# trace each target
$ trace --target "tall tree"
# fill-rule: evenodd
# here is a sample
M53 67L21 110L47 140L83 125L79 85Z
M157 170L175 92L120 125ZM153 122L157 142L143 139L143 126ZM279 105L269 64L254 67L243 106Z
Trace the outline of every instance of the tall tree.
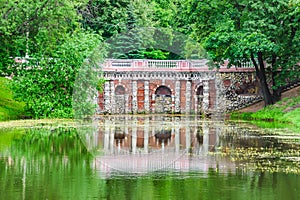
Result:
M9 1L7 3L1 2L0 17L0 44L1 69L4 75L11 75L13 79L12 87L15 97L26 102L29 109L34 117L73 117L73 108L72 97L76 75L86 59L101 42L101 36L90 31L86 31L81 28L80 17L77 12L80 7L85 5L86 0L45 0L41 1L29 0ZM19 64L14 63L13 58L20 57L27 62ZM89 83L88 77L81 82Z
M109 43L113 40L115 49L121 52L132 51L128 55L124 55L124 53L115 53L113 57L124 58L139 58L162 59L173 59L179 57L161 49L153 48L160 45L156 44L162 41L157 42L152 38L156 37L154 29L152 32L149 28L154 27L163 27L175 31L178 23L180 10L179 9L183 0L151 0L147 1L141 0L135 0L131 1L125 0L112 1L100 0L90 0L87 6L79 11L83 16L83 23L86 28L102 32L103 38L110 39ZM170 35L173 31L165 31L164 33L170 41L166 42L173 43L177 43L176 39ZM114 35L116 39L111 39ZM163 31L159 31L160 34Z
M41 1L29 0L21 0L17 1L9 0L0 0L0 57L1 61L0 66L0 71L4 72L8 76L12 71L8 69L12 64L13 60L10 58L21 57L25 57L25 55L36 54L38 53L42 56L51 56L52 51L55 47L63 42L66 34L72 31L74 28L79 26L79 16L76 11L78 7L85 3L86 0L78 0L74 1L68 0L45 0Z
M129 4L131 0L117 0L113 1L101 0L89 0L87 5L85 7L81 7L78 11L82 16L82 23L84 28L91 29L97 32L102 32L102 36L107 39L118 33L123 32L126 27L126 17L127 13L126 11Z
M281 91L286 82L299 78L300 74L299 66L298 66L300 55L300 2L296 0L268 0L232 1L226 0L218 1L214 0L210 1L197 1L189 0L192 6L190 7L191 15L190 20L193 20L193 36L199 41L203 43L213 59L217 62L221 62L227 59L234 65L238 65L242 62L247 61L252 61L261 84L265 105L272 104L280 99ZM271 90L268 84L268 80L272 80Z

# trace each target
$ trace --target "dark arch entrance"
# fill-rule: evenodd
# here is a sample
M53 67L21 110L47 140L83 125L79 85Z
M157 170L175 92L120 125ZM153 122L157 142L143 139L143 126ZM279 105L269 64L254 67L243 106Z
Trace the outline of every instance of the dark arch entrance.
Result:
M197 105L197 112L201 114L203 113L203 85L199 85L197 88L196 93L197 103L196 107Z
M160 86L156 89L155 94L155 112L160 113L171 113L172 109L172 94L171 89L165 86Z
M115 94L118 95L125 95L125 88L123 86L119 85L115 88Z
M116 113L125 113L125 107L126 103L125 98L125 88L123 86L119 85L115 88L115 93Z

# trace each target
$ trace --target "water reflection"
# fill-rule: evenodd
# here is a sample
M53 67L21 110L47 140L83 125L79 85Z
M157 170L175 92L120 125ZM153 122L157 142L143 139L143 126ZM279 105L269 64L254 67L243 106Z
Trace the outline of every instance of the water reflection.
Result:
M90 148L96 148L103 147L104 154L131 154L161 152L172 152L179 153L183 151L188 151L197 154L206 153L210 151L215 151L216 144L218 144L218 133L214 125L207 121L201 121L184 117L169 117L163 116L141 117L123 116L125 117L108 117L100 119L98 127L99 127L97 135L97 143L91 144L89 141L89 149ZM90 145L96 145L92 147Z
M225 159L218 159L215 157L208 158L207 153L216 151L218 144L219 133L213 124L207 121L200 121L196 118L184 117L152 116L145 117L125 116L118 117L114 116L111 116L100 119L99 124L99 128L97 134L97 143L92 143L97 146L88 148L96 148L98 153L94 165L106 174L112 171L118 171L132 173L142 173L160 170L178 170L182 171L195 170L207 171L211 168L219 168L222 170L234 169L235 167L233 163Z
M299 199L299 175L281 173L285 169L300 169L299 161L293 159L300 156L299 145L271 137L260 137L260 130L220 121L206 121L192 117L149 116L145 117L127 116L107 116L95 121L91 125L74 128L70 127L50 127L4 130L0 130L0 199L82 199L97 198L140 199L146 195L151 199L172 198L185 199L218 199L222 198L235 199L250 199L254 198L273 199L279 196L286 199ZM244 164L256 164L264 168L257 171L248 167ZM278 171L274 172L264 167L280 167ZM249 160L237 160L237 156L242 156ZM291 157L294 161L287 161ZM292 157L288 152L294 153Z
M92 166L100 171L105 177L115 172L130 173L145 173L164 170L167 171L195 171L208 172L209 168L224 173L240 168L242 164L236 160L245 160L263 154L262 156L268 158L267 154L272 154L278 150L284 154L284 149L294 149L295 153L299 151L298 146L286 144L275 138L262 138L260 135L260 130L243 127L221 121L207 121L189 116L181 116L175 117L156 115L158 116L107 116L101 118L93 124L94 129L89 131L84 130L82 137L84 142L89 150L95 154L95 159ZM266 161L271 161L259 158L260 165L264 165Z

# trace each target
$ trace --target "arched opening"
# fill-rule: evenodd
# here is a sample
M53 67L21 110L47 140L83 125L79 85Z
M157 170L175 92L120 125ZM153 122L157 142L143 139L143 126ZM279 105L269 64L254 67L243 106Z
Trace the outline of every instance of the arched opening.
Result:
M125 95L125 88L123 86L119 85L115 88L115 94L118 95Z
M115 93L116 113L125 113L125 103L126 105L125 96L125 88L123 86L119 85L115 88Z
M172 110L172 94L171 89L165 86L160 86L156 89L155 94L155 112L160 113L170 113Z
M199 85L197 88L196 93L197 103L196 107L197 105L197 112L200 114L204 113L203 112L203 85Z
M156 89L155 94L158 95L167 95L171 96L171 92L170 88L169 88L165 86L160 86Z

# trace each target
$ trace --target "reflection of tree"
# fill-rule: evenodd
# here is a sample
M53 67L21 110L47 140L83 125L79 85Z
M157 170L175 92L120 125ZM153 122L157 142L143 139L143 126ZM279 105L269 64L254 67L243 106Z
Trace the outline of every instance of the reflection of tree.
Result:
M105 188L104 182L91 176L93 172L91 168L92 157L90 156L80 139L75 128L55 128L51 130L44 128L38 128L36 129L26 129L25 133L20 137L14 139L11 144L9 156L5 157L0 157L0 199L74 199L75 196L78 199L85 199L93 196L98 195L99 186ZM87 177L89 177L89 181L85 182ZM5 188L5 191L1 190Z
M70 158L77 155L78 153L87 155L87 150L83 145L75 128L68 128L58 127L50 130L45 128L27 129L25 134L20 138L13 141L12 148L12 155L16 154L17 155L21 154L25 152L33 153L37 155L51 154L51 156L68 156L70 160ZM30 154L27 155L30 156Z

